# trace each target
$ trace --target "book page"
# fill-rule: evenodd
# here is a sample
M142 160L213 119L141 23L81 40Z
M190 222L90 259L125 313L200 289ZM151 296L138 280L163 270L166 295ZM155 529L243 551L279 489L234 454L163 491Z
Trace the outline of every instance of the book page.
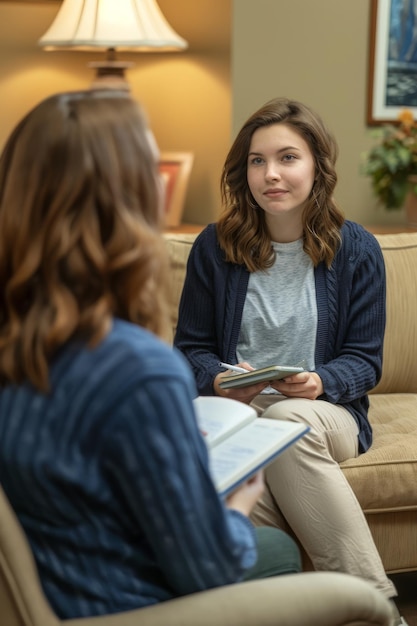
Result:
M234 400L217 396L200 396L193 401L195 409L198 425L209 447L215 446L240 428L253 421L257 418L256 411L247 404Z
M210 451L210 468L215 485L219 492L224 495L235 489L238 484L247 478L286 449L307 431L308 427L303 424L263 418L257 418L254 422L236 432Z

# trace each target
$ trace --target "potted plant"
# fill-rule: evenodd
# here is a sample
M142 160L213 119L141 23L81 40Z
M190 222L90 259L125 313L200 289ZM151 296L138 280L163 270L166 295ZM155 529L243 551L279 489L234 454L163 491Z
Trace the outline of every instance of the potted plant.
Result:
M379 141L363 156L362 173L371 178L373 192L384 207L389 210L403 208L407 203L407 196L412 195L417 203L417 124L410 110L406 109L398 115L399 125L389 124L380 127L371 134ZM410 220L417 221L417 217Z

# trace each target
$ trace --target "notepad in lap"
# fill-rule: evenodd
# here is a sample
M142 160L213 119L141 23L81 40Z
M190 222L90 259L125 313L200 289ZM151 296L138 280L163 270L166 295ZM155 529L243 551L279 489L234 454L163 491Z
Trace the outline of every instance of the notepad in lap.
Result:
M231 375L222 377L218 385L223 389L244 387L261 382L269 382L275 380L279 380L284 378L304 371L304 367L292 366L285 366L275 365L257 369L244 373L235 373Z
M197 398L194 402L199 427L205 438L209 449L210 463L210 468L214 483L220 495L226 496L240 484L270 462L309 430L307 426L300 423L262 418L257 417L256 411L248 405L228 398L204 396Z

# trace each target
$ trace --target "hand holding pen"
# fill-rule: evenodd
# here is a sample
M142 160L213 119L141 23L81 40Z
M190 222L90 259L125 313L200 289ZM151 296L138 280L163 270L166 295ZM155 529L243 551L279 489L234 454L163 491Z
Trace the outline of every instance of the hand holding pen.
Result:
M249 404L255 396L259 394L265 386L265 383L259 383L237 389L220 389L219 382L223 377L228 375L228 372L222 371L215 377L213 386L216 395L229 397L236 400ZM238 365L233 365L228 363L218 362L219 366L228 370L237 374L247 373L255 369L248 363L246 362Z
M246 373L250 371L251 370L242 367L229 364L221 362L219 362L219 366L223 367L234 372L239 373Z

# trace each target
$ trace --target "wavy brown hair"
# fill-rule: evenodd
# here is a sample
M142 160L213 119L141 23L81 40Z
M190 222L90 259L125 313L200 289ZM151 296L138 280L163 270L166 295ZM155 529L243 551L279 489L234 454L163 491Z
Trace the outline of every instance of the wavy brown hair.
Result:
M50 361L57 349L74 337L96 345L109 330L113 315L137 324L163 336L168 336L168 319L166 298L167 258L161 233L161 201L155 152L152 148L147 123L138 105L123 92L108 90L91 90L53 95L30 111L11 134L0 159L0 363L0 384L19 383L28 380L42 390L47 390Z
M217 223L217 230L219 241L228 261L240 264L245 264L249 271L263 270L271 266L275 260L264 212L260 210L251 194L247 180L247 162L252 136L258 128L284 122L300 135L307 143L314 159L315 167L315 181L302 216L303 224L304 250L311 258L315 266L324 261L329 268L341 242L340 229L344 221L344 217L336 205L333 196L337 178L335 167L338 151L336 141L319 116L302 103L284 98L277 98L270 101L249 117L240 130L226 158L221 177L221 192L224 206L224 210Z

